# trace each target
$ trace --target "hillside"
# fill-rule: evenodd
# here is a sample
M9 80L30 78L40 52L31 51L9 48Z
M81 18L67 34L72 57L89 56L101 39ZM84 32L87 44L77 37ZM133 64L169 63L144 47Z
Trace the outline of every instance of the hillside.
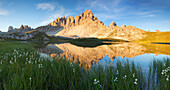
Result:
M142 35L146 36L144 38L139 40L138 42L147 42L160 43L170 43L170 32L147 32Z

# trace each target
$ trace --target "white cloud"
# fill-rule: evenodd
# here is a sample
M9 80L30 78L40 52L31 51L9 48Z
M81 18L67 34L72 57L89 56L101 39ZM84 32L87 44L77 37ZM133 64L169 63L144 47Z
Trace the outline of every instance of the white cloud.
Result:
M44 25L48 24L53 21L59 17L66 16L68 16L74 13L70 12L72 11L67 10L62 6L57 3L56 4L57 7L53 10L53 12L49 14L47 18L49 18L45 20L41 22L40 21L40 25Z
M114 20L119 18L115 15L109 14L97 13L94 15L97 16L99 18L104 19L102 20L114 19Z
M0 2L0 15L1 15L5 16L9 14L9 11L2 8L1 9L2 4Z
M143 12L132 12L136 14L135 15L143 17L155 17L155 16L152 11L147 11Z
M52 11L55 9L55 4L45 3L41 3L37 4L37 9L45 10Z
M117 10L122 8L118 7L116 7L120 4L121 0L111 0L113 1L107 0L87 0L87 6L88 4L90 8L98 10L103 10L111 12L117 11ZM105 3L108 2L110 3Z
M145 17L155 17L155 15L150 14L148 15L142 16Z
M9 14L9 11L1 9L0 10L0 15L4 15L5 16Z

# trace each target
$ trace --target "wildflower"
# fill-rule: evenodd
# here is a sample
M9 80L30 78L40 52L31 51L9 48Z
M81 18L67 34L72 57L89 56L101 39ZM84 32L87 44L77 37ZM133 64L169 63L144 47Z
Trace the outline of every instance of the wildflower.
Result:
M166 66L166 64L163 65Z
M134 83L135 84L137 84L136 80Z
M165 73L161 72L162 75Z
M92 84L98 84L99 83L99 79L98 82L95 78L94 80L94 83Z
M126 75L122 78L125 79L127 76Z
M103 86L99 84L98 85L100 89L101 87Z
M31 77L28 79L31 80Z
M116 74L120 74L119 73L118 69Z
M134 80L137 81L137 79Z
M13 64L12 60L11 62L10 60L10 64Z
M38 68L41 68L42 66L42 64L38 64Z
M75 69L73 69L73 72L75 72Z
M119 81L117 79L117 76L114 80L115 82Z
M134 72L133 77L135 77L135 73Z
M28 61L29 65L31 62L32 61Z
M169 78L167 76L166 80L169 81Z

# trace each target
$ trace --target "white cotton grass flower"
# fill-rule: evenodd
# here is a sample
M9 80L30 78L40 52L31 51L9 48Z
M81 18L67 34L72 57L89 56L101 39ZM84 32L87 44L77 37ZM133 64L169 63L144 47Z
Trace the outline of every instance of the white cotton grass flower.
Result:
M136 80L134 83L135 84L137 84Z
M11 62L10 60L10 64L13 64L12 60Z
M119 73L118 69L116 74L120 74Z
M42 64L38 64L38 68L42 68Z
M164 65L165 66L166 66L165 62Z
M125 79L127 76L126 75L122 78Z
M100 89L101 87L102 89L102 85L98 84Z
M73 68L73 72L75 72L75 68Z
M161 72L162 75L165 73Z
M95 78L94 80L94 83L92 84L98 84L99 83L99 79L98 82Z
M96 82L96 79L93 80Z
M167 76L166 80L169 81L169 78Z
M117 76L114 80L114 82L118 82Z
M73 67L73 63L70 63L70 66Z
M131 74L134 76L132 77L135 77L135 73Z

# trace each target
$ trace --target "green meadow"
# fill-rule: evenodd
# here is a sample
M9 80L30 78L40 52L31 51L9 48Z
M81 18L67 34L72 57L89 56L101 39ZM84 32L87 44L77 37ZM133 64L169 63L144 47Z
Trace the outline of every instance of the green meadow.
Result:
M131 90L156 89L169 90L170 88L169 75L170 77L170 59L165 59L164 61L156 60L153 61L148 68L149 69L147 74L143 73L143 71L140 66L134 64L134 62L130 63L127 61L122 62L118 61L115 66L107 66L109 67L98 66L97 68L93 68L89 71L86 71L78 65L67 61L69 60L61 58L56 59L52 59L49 57L44 58L40 57L39 53L34 49L35 44L29 43L25 43L10 41L0 41L0 89L3 90L40 90L57 89L80 90L89 90L93 89L106 90L110 89L113 90L122 90L126 89Z

